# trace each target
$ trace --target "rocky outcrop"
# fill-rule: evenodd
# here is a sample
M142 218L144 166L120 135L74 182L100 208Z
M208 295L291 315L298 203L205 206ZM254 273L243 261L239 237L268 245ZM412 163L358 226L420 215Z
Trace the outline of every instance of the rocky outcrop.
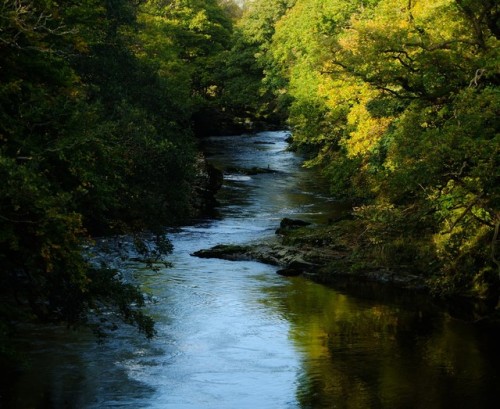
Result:
M264 243L253 243L245 245L218 245L212 248L198 251L191 255L203 258L217 258L235 261L257 261L279 267L277 274L289 277L303 275L315 281L330 284L351 284L358 285L363 282L374 282L386 284L396 287L414 290L426 290L427 286L424 278L406 271L397 271L367 266L365 267L355 266L349 255L350 250L347 246L331 237L318 236L315 229L308 228L309 223L292 219L283 219L278 230L281 235Z
M280 267L277 271L278 274L285 276L295 276L303 274L315 274L322 266L326 265L329 261L343 258L344 254L336 249L328 250L324 248L318 248L314 246L301 245L299 246L285 244L278 238L262 243L255 243L244 245L228 245L220 244L209 249L205 249L194 252L192 256L203 258L216 258L234 261L257 261ZM298 226L306 226L310 224L299 220L283 219L281 226L282 229L298 228Z
M319 252L313 248L300 248L293 246L284 245L275 240L274 242L243 245L218 245L209 249L205 249L194 252L192 256L203 258L216 258L234 261L257 261L276 266L281 267L277 272L282 275L289 276L294 276L306 273L313 273L330 260L341 257L342 255L324 252Z

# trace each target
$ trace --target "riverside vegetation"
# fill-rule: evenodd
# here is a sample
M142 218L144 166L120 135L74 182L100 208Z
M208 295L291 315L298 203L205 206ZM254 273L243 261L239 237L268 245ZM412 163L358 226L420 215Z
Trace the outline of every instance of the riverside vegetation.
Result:
M135 234L138 250L146 257L166 255L172 247L164 235L164 227L184 222L194 215L198 155L196 136L256 129L262 125L291 126L294 147L308 156L306 166L318 166L330 182L332 195L355 202L352 218L315 231L317 242L344 246L349 262L341 266L348 271L374 268L406 272L424 278L431 291L440 296L463 295L498 300L500 264L499 246L500 210L499 68L500 6L496 0L337 0L255 0L245 2L243 9L230 0L2 0L0 15L0 259L2 263L0 299L0 352L8 353L8 336L18 322L38 321L90 326L101 333L121 321L135 325L150 337L154 332L153 321L140 310L145 301L142 293L107 265L94 265L85 251L91 236ZM296 230L293 241L304 240L311 231Z
M499 71L500 5L495 1L457 0L422 1L378 0L364 1L284 0L276 2L261 0L254 2L242 25L243 31L264 71L265 89L276 96L275 107L284 109L293 133L294 147L309 155L306 166L319 166L330 182L332 196L353 200L352 220L346 220L324 229L318 240L328 242L338 241L349 248L349 262L341 267L353 271L371 269L401 271L423 277L433 294L446 297L457 294L488 299L497 304L499 292L500 257L499 253L500 199ZM294 240L302 240L303 231Z
M142 292L105 263L94 263L89 252L92 237L107 235L134 235L137 250L145 259L169 254L171 246L164 234L164 227L185 222L205 206L194 194L201 191L199 173L203 171L196 145L196 132L201 132L205 117L220 105L219 91L225 56L230 49L236 6L231 2L210 0L150 1L120 0L2 0L0 4L0 256L0 353L10 355L8 338L19 322L61 323L71 326L86 325L103 334L121 322L135 325L149 337L154 333L153 320L140 310L145 302Z

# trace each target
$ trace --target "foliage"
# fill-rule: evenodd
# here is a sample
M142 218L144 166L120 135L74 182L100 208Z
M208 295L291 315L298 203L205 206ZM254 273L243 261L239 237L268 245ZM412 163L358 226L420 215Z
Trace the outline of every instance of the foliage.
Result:
M287 95L289 122L294 132L294 144L313 156L305 165L321 166L331 181L334 195L355 198L363 204L354 212L364 234L358 255L388 268L408 265L426 275L433 274L432 284L438 293L463 293L482 296L497 296L500 269L498 232L500 220L499 199L499 77L499 4L493 1L440 0L435 2L394 0L352 1L296 0L283 13L277 4L271 12L273 25L256 37L260 54L256 56L265 68L264 84L279 84L274 89L279 96ZM271 7L266 0L255 1L254 9ZM257 33L256 24L250 20L249 26Z
M188 91L188 95L179 95L179 99L183 104L190 102L190 117L193 121L196 134L202 136L213 134L222 119L223 105L221 96L224 91L226 76L226 55L231 47L233 27L232 17L235 13L234 4L228 1L220 4L217 0L179 0L169 3L168 8L161 2L150 2L143 6L141 18L146 47L143 51L143 59L149 63L154 61L162 71L162 75L167 74L173 87L181 83L188 86L180 89ZM153 38L154 42L147 39Z
M145 300L141 292L109 267L96 268L83 251L91 236L105 234L132 234L138 238L145 230L156 236L156 246L148 247L143 240L137 240L137 251L160 256L172 250L162 233L165 226L179 223L191 215L190 205L196 155L192 126L196 112L219 95L221 56L230 47L232 2L225 1L222 9L216 0L145 1L119 0L2 0L0 7L0 167L0 260L3 266L0 276L0 310L3 334L8 332L8 325L27 320L93 326L98 332L114 327L116 319L135 325L149 337L154 333L152 322L141 310ZM112 326L104 323L109 317L114 317Z
M295 2L295 0L263 0L250 2L246 6L242 17L238 22L232 48L228 60L228 77L225 99L233 112L243 111L249 120L260 121L282 125L287 115L288 99L284 92L287 81L283 76L270 76L269 73L274 70L272 62L268 54L275 30L275 26ZM231 106L234 100L235 105Z

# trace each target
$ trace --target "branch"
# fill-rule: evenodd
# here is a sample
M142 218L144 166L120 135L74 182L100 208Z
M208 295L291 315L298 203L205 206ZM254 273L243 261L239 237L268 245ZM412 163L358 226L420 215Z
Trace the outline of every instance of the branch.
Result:
M477 70L476 70L474 78L471 81L469 85L469 88L476 87L478 86L478 82L486 71L485 69L479 69Z
M495 225L488 221L478 216L472 212L471 211L471 215L478 221L482 224L483 224L491 228L494 228L495 226Z
M467 166L468 165L467 161L464 161L459 171L457 172L455 172L447 173L443 175L444 177L449 176L453 176L453 181L456 178L460 177L463 173L463 172Z
M383 53L390 54L396 54L390 56L391 58L396 60L399 61L402 66L406 68L411 72L414 73L419 72L419 69L413 67L407 62L403 60L402 55L403 55L411 62L409 63L414 63L414 59L411 58L407 52L403 50L399 50L387 49L388 50L383 50Z
M450 228L450 229L446 231L441 233L442 235L449 234L453 231L453 230L464 218L472 209L475 204L480 200L483 195L483 193L482 193L476 197L466 208L462 214L457 218Z
M0 219L3 220L13 223L33 224L37 224L36 222L28 220L14 220L6 217L2 215L0 215Z
M387 87L385 87L380 85L372 84L374 87L382 91L385 91L389 93L398 98L403 99L419 99L416 96L404 95L398 92Z
M451 40L447 40L437 44L431 45L427 45L422 42L407 42L402 45L409 47L417 47L427 51L446 50L450 50L452 44L466 44L471 46L475 46L479 45L475 42L463 39L455 39Z
M321 74L332 74L342 72L347 72L355 77L360 78L365 82L380 90L388 92L398 98L403 99L418 99L419 97L415 95L411 95L413 93L419 93L416 91L412 90L409 85L407 80L401 77L395 78L397 80L405 82L399 85L406 91L410 93L409 95L405 95L401 93L386 86L381 85L374 79L369 78L366 74L361 73L341 62L334 60L330 62L334 65L338 66L342 69L341 71L325 70L321 71Z
M74 34L79 30L67 28L63 23L54 27L50 27L49 22L54 21L52 14L47 13L43 11L38 14L37 10L30 4L22 0L17 0L11 1L7 0L3 0L0 17L7 20L6 29L0 29L0 34L6 33L0 39L0 43L19 49L34 49L40 51L47 51L39 47L20 45L19 40L22 34L39 32L49 34L56 36L62 36L70 34Z

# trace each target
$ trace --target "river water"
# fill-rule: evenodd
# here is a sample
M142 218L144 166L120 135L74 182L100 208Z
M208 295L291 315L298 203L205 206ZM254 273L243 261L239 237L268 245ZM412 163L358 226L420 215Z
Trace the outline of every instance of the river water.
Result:
M241 243L272 237L281 217L294 217L320 223L342 211L342 205L322 193L321 180L312 172L300 168L301 158L286 150L286 132L266 132L255 135L210 138L206 148L210 161L220 167L262 167L277 171L248 177L237 172L226 175L220 197L220 217L202 221L168 234L175 247L170 259L174 267L154 269L131 263L126 267L141 286L156 301L148 307L157 322L158 336L151 341L144 340L131 329L120 329L104 344L97 344L89 334L63 330L32 327L18 344L24 347L27 365L1 390L3 407L17 409L70 408L275 409L312 408L497 408L500 396L500 337L497 331L452 318L415 294L393 294L368 286L358 289L335 289L313 283L302 278L285 278L277 275L274 267L255 262L235 262L191 257L194 251L218 244Z

